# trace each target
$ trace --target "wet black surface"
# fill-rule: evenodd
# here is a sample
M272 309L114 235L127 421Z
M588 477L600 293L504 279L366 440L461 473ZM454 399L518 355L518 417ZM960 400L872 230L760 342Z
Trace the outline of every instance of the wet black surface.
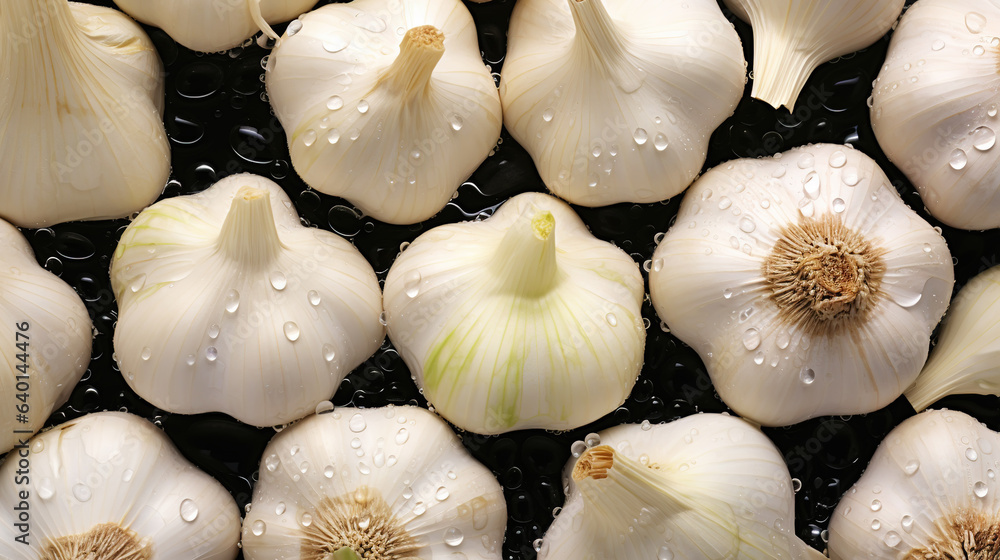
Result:
M363 216L346 201L309 190L290 168L285 134L270 111L264 92L261 60L269 52L254 42L226 53L198 54L178 46L159 29L146 27L163 57L167 73L166 129L172 140L173 170L164 198L200 191L219 178L243 171L272 177L289 193L305 223L338 233L354 242L383 280L402 243L439 224L491 213L502 201L522 191L545 190L527 154L505 131L496 149L442 213L427 222L412 226L391 226ZM86 302L98 331L91 366L67 404L49 418L49 426L95 410L127 410L159 423L186 456L226 485L242 508L249 500L262 450L275 430L250 427L221 414L183 416L166 413L141 400L129 389L112 361L112 338L117 314L108 276L110 257L127 220L62 224L49 229L25 231L39 262L74 286ZM643 311L649 322L645 368L628 401L621 408L590 425L561 435L532 430L491 438L463 433L467 448L494 471L506 490L510 518L504 550L505 559L534 558L533 541L541 537L563 500L559 473L570 455L570 444L589 433L624 422L665 422L698 412L719 412L727 410L714 391L698 355L663 329L648 302ZM879 150L870 127L866 101L889 42L885 37L870 48L820 67L806 86L794 115L745 96L735 113L712 136L706 169L732 158L763 156L812 142L850 143L876 159L893 181L906 202L934 225L912 187ZM823 532L840 495L858 478L883 435L914 412L902 399L880 412L847 418L823 417L786 428L764 430L782 450L792 476L802 481L796 504L798 534L814 547L824 550ZM624 204L598 209L577 209L595 235L619 245L641 265L651 258L658 233L666 231L678 209L680 196L663 204ZM378 406L390 403L426 405L398 355L387 341L373 357L349 376L331 399L336 405ZM942 227L956 261L956 289L996 262L1000 231L968 232ZM486 5L468 4L477 22L484 59L499 73L506 46L505 29L514 0L496 0ZM994 429L1000 428L1000 399L992 397L956 397L938 404L970 413ZM752 41L748 24L735 22L752 65Z

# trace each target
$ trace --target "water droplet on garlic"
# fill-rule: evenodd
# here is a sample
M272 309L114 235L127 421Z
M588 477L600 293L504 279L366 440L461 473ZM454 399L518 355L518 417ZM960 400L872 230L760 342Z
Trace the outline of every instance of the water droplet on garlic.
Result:
M655 136L654 141L654 146L657 151L662 151L666 149L669 144L667 139L665 135L660 133Z
M981 481L979 481L974 484L973 490L975 495L980 498L985 498L989 491L988 485Z
M194 501L190 499L184 499L180 505L180 517L186 522L192 522L197 519L199 512L198 508Z
M365 99L362 99L358 102L357 109L359 113L364 114L368 112L370 105Z
M233 289L228 292L225 301L225 307L226 311L230 313L234 313L238 310L240 302L240 294L237 290Z
M86 502L90 500L92 496L92 492L89 486L81 483L73 485L72 490L73 495L79 502Z
M966 166L968 162L968 158L966 152L961 149L955 149L951 154L949 160L949 164L953 169L957 170L961 170Z
M308 147L313 145L317 138L317 133L314 129L309 129L304 133L302 137L304 145Z
M973 130L972 139L974 148L980 151L986 151L992 148L996 142L996 134L991 128L983 126Z
M742 339L743 343L747 350L754 350L759 347L761 340L760 331L756 328L750 328L744 332Z
M262 536L266 531L266 525L264 521L260 520L255 520L251 525L251 531L254 536Z
M987 22L986 18L981 14L976 12L968 12L965 17L965 23L969 32L979 34L983 29Z
M907 462L904 467L904 471L908 476L912 476L919 470L920 464L918 460L914 459Z
M812 384L815 380L815 372L810 368L803 368L800 373L800 379L804 384L808 385Z
M213 362L217 360L218 356L218 351L216 347L211 346L206 349L206 358L209 362Z
M648 139L648 135L646 131L642 128L637 128L633 134L633 139L638 145L642 145L646 143Z
M351 431L355 433L359 433L365 430L367 426L366 421L363 415L359 413L355 413L352 417L349 422L349 427Z

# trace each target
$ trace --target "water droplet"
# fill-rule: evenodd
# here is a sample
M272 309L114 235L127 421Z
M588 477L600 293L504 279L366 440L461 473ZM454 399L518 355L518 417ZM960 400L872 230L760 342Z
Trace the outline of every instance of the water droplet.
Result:
M280 460L278 456L272 453L266 457L265 462L265 467L269 472L273 472L277 469L280 464Z
M414 270L405 275L404 286L406 295L411 298L415 298L419 293L422 278L419 271Z
M362 114L367 113L370 107L369 103L365 99L361 99L358 103L357 108L358 112Z
M227 312L232 313L236 312L239 307L240 301L240 293L234 289L229 291L226 297L225 304L225 308Z
M901 520L901 526L906 532L910 532L912 529L914 521L913 517L909 515L904 515Z
M132 293L135 293L141 290L145 285L146 280L147 276L144 274L140 274L131 283L129 288Z
M666 149L669 144L667 139L665 135L660 133L655 136L654 141L654 146L657 151L662 151Z
M651 423L647 420L643 420L641 424L640 425L640 429L644 431L647 431L651 429Z
M852 187L856 186L860 181L860 176L856 168L848 168L843 172L842 176L842 180L845 185Z
M837 198L832 201L832 208L835 213L842 213L846 208L846 203L842 198Z
M777 178L781 178L785 175L786 171L786 167L783 165L778 165L772 173L772 177Z
M974 46L972 51L974 55L979 56L981 56L985 54L985 48L981 45L977 45L975 46Z
M887 547L892 548L898 545L902 540L898 533L892 531L888 531L882 540Z
M219 335L221 331L219 324L212 324L208 329L207 333L210 339L216 339Z
M151 349L145 346L142 350L141 354L141 358L143 361L147 361L150 359L151 355Z
M302 29L303 25L300 20L296 19L289 23L288 27L286 29L286 34L290 37L296 34Z
M765 355L762 351L758 351L755 355L753 360L756 365L762 365L765 359Z
M881 528L881 524L879 520L875 519L876 520L873 520L871 524L871 528L876 531L880 529Z
M814 172L810 172L803 180L803 187L805 195L810 199L814 200L817 199L820 193L821 182L818 173Z
M912 476L919 470L920 464L918 460L914 459L909 461L908 461L904 467L904 471L908 476Z
M732 206L732 201L728 197L724 196L719 199L718 208L721 210L726 210Z
M756 229L756 225L754 221L749 217L745 216L740 220L739 225L740 230L746 233L752 233Z
M287 285L287 279L284 273L277 271L270 274L270 283L274 289L280 291L284 289Z
M367 425L365 419L363 415L359 413L355 413L352 417L349 422L349 427L351 431L355 433L359 433L365 430Z
M989 108L988 109L987 113L989 117L996 117L1000 111L1000 109L997 104L991 104Z
M880 501L878 500L873 500L871 504L871 510L874 512L880 511L882 509L882 505Z
M419 516L426 512L426 507L424 503L418 500L414 507L413 513L415 516Z
M462 129L464 122L462 118L458 114L453 114L449 117L449 121L452 128L456 132Z
M587 449L587 445L582 441L577 440L571 444L571 452L572 456L577 458L581 456Z
M973 145L978 151L986 151L992 148L996 142L996 134L991 128L983 126L975 129L972 135Z
M802 487L802 481L797 478L793 478L792 480L791 478L791 483L793 492L796 493L800 491Z
M72 488L72 492L74 496L78 501L82 502L86 502L90 500L92 496L92 492L90 488L86 485L81 483L77 483Z
M829 161L829 165L834 168L839 168L843 167L846 163L847 157L845 153L841 150L837 150L831 154Z
M754 328L750 328L745 331L742 338L743 343L747 350L754 350L759 347L761 340L760 330Z
M803 368L800 373L800 379L804 384L808 385L812 384L815 380L815 372L810 368Z
M554 112L552 108L546 108L542 114L542 117L545 122L549 122L553 119L554 115Z
M300 336L301 332L299 326L294 322L290 321L283 324L283 331L285 336L288 340L293 342L298 340Z
M639 145L645 144L648 139L648 135L646 131L642 128L636 128L633 134L633 138L635 142Z
M932 43L931 47L933 51L938 51L942 50L945 46L945 44L943 40L936 40Z
M791 338L789 333L783 330L777 334L776 339L776 344L779 349L785 349L789 346Z
M304 145L308 147L313 145L317 138L317 133L314 129L309 129L302 135Z
M319 415L328 413L334 411L334 406L332 402L328 400L324 400L317 404L314 410L315 414Z
M387 326L387 319L385 311L381 312L379 317L379 321L382 326Z
M978 454L975 450L971 448L967 448L965 452L965 455L968 460L974 462L978 460Z
M608 313L605 317L608 324L613 327L617 326L618 322L618 321L616 317L613 313Z
M336 144L339 140L341 135L338 129L332 129L327 133L326 138L329 144Z
M326 465L328 466L324 467L323 472L324 477L331 480L335 473L335 468L331 465Z
M952 168L956 170L960 170L964 168L967 164L968 160L966 152L961 149L957 149L952 152L949 160L949 164Z
M350 42L348 38L335 35L330 35L325 38L322 45L325 50L330 53L334 53L342 51L348 46Z
M449 491L444 486L438 488L435 494L435 498L439 501L443 501L447 499L450 495Z
M341 109L345 105L343 100L339 95L335 95L330 97L326 105L329 110L333 111Z
M213 362L217 360L218 356L218 351L216 347L211 346L206 349L206 358L209 362Z
M264 521L260 520L255 520L251 525L251 531L254 536L261 536L265 533L266 529L266 525Z
M974 484L974 492L977 497L981 498L985 498L989 492L989 488L986 483L982 482L983 481L979 481Z
M196 520L198 516L198 508L194 501L190 499L184 499L180 505L180 517L186 522L192 522Z
M965 23L969 32L979 34L983 29L987 22L986 18L981 14L976 12L970 12L966 14Z
M302 512L299 519L299 524L303 527L307 527L311 526L313 519L310 513L306 512Z
M668 546L664 545L659 550L657 556L657 560L674 560L674 553L670 550Z

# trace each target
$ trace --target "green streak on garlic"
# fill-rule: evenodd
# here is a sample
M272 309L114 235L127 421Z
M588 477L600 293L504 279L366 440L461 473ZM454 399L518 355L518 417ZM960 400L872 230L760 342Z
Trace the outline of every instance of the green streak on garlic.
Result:
M0 87L0 217L22 227L42 227L68 221L119 218L135 212L152 203L161 192L169 175L170 153L163 123L163 69L153 44L138 25L116 10L60 0L8 3L0 13L0 64L6 75Z
M348 547L343 547L333 554L333 560L362 560L353 550Z
M529 193L510 198L489 220L439 226L418 237L392 264L385 285L385 307L389 334L417 382L440 414L463 429L489 434L527 428L572 429L612 411L625 400L642 366L645 335L641 314L643 283L637 264L620 249L593 237L569 206L545 194Z
M966 394L999 395L1000 390L1000 326L996 319L1000 313L1000 267L993 267L973 278L956 296L939 332L938 341L923 369L913 385L903 393L916 411L921 411L947 395Z

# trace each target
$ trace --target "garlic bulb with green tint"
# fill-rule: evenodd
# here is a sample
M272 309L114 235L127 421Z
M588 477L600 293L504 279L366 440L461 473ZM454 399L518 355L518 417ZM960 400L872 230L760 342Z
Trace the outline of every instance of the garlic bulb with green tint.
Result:
M623 202L656 202L681 193L702 169L711 132L734 112L744 90L746 67L739 37L714 0L519 0L512 13L500 91L506 128L530 154L544 182L553 193L577 205L599 206Z
M161 28L177 42L192 50L210 52L226 50L237 46L261 30L273 34L268 24L274 24L290 20L314 6L317 0L173 0L169 2L142 0L113 0L123 11L143 23Z
M1000 78L996 72L1000 53L1000 4L989 0L920 0L909 9L894 32L885 63L874 85L872 100L872 126L879 143L891 161L903 171L918 190L925 205L934 217L953 227L975 230L1000 227L1000 148L994 148L1000 124L998 117Z
M1000 395L1000 280L1000 265L979 274L963 287L956 297L938 335L938 340L916 382L903 393L916 411L921 411L947 395L957 394Z
M65 422L32 438L30 442L9 454L0 469L5 484L0 485L0 501L10 513L23 503L28 516L24 529L6 512L8 522L0 524L0 557L8 560L232 560L237 557L241 515L235 501L220 483L185 460L163 432L138 416L117 412L100 412ZM29 474L18 474L27 460Z
M89 365L92 345L92 323L86 307L73 288L38 264L26 239L12 226L0 219L0 338L3 342L0 349L0 407L4 412L0 417L0 455L41 428L51 413L68 400L73 389Z
M640 310L645 290L637 264L625 252L593 236L569 206L547 194L527 193L510 198L489 220L439 226L421 235L393 262L385 284L385 306L389 335L427 399L443 417L459 427L476 433L493 434L528 428L563 430L579 427L616 409L628 395L642 367L645 333Z
M274 437L265 450L250 509L243 524L243 549L246 560L358 560L413 560L500 559L506 521L506 506L502 490L492 473L469 454L447 424L427 410L407 405L367 409L337 408L331 412L314 415L286 429Z
M373 218L398 225L424 221L443 209L451 197L494 148L501 130L501 106L493 79L481 59L474 22L466 7L457 0L356 0L346 4L328 4L293 21L268 59L266 86L276 115L287 132L292 165L305 182L320 192L343 197Z
M170 153L163 123L163 68L153 44L139 26L116 10L61 0L6 1L0 13L0 64L5 76L0 82L0 217L19 226L36 228L68 221L125 217L152 203L164 188L170 171Z
M721 398L737 413L766 426L787 425L820 415L869 413L891 403L914 381L927 356L930 335L947 308L955 279L951 257L943 236L904 204L884 173L870 157L848 146L820 144L797 148L770 158L737 160L716 167L700 178L687 193L675 222L653 254L650 291L656 312L676 336L699 352Z
M123 233L111 265L111 282L120 308L114 343L119 367L131 387L143 398L162 409L183 414L219 411L256 426L280 425L305 416L333 394L350 371L375 352L384 338L379 285L370 265L352 244L332 233L303 226L288 197L276 183L259 176L244 174L227 177L202 193L163 200L141 213Z
M725 0L725 4L739 17L752 25L754 40L754 59L752 96L777 108L784 106L791 111L808 78L819 65L833 59L856 51L871 45L888 32L899 16L904 6L904 0Z
M599 441L588 441L566 467L567 498L564 507L544 536L539 553L539 560L625 560L644 559L697 560L727 558L737 560L821 560L824 556L795 537L794 496L790 477L780 452L759 430L741 419L719 414L697 414L666 424L617 426L598 433Z
M967 414L944 410L930 410L908 419L888 434L877 450L862 478L844 495L831 518L829 552L832 560L855 560L868 558L910 560L992 560L1000 557L1000 487L996 479L1000 468L1000 436Z

